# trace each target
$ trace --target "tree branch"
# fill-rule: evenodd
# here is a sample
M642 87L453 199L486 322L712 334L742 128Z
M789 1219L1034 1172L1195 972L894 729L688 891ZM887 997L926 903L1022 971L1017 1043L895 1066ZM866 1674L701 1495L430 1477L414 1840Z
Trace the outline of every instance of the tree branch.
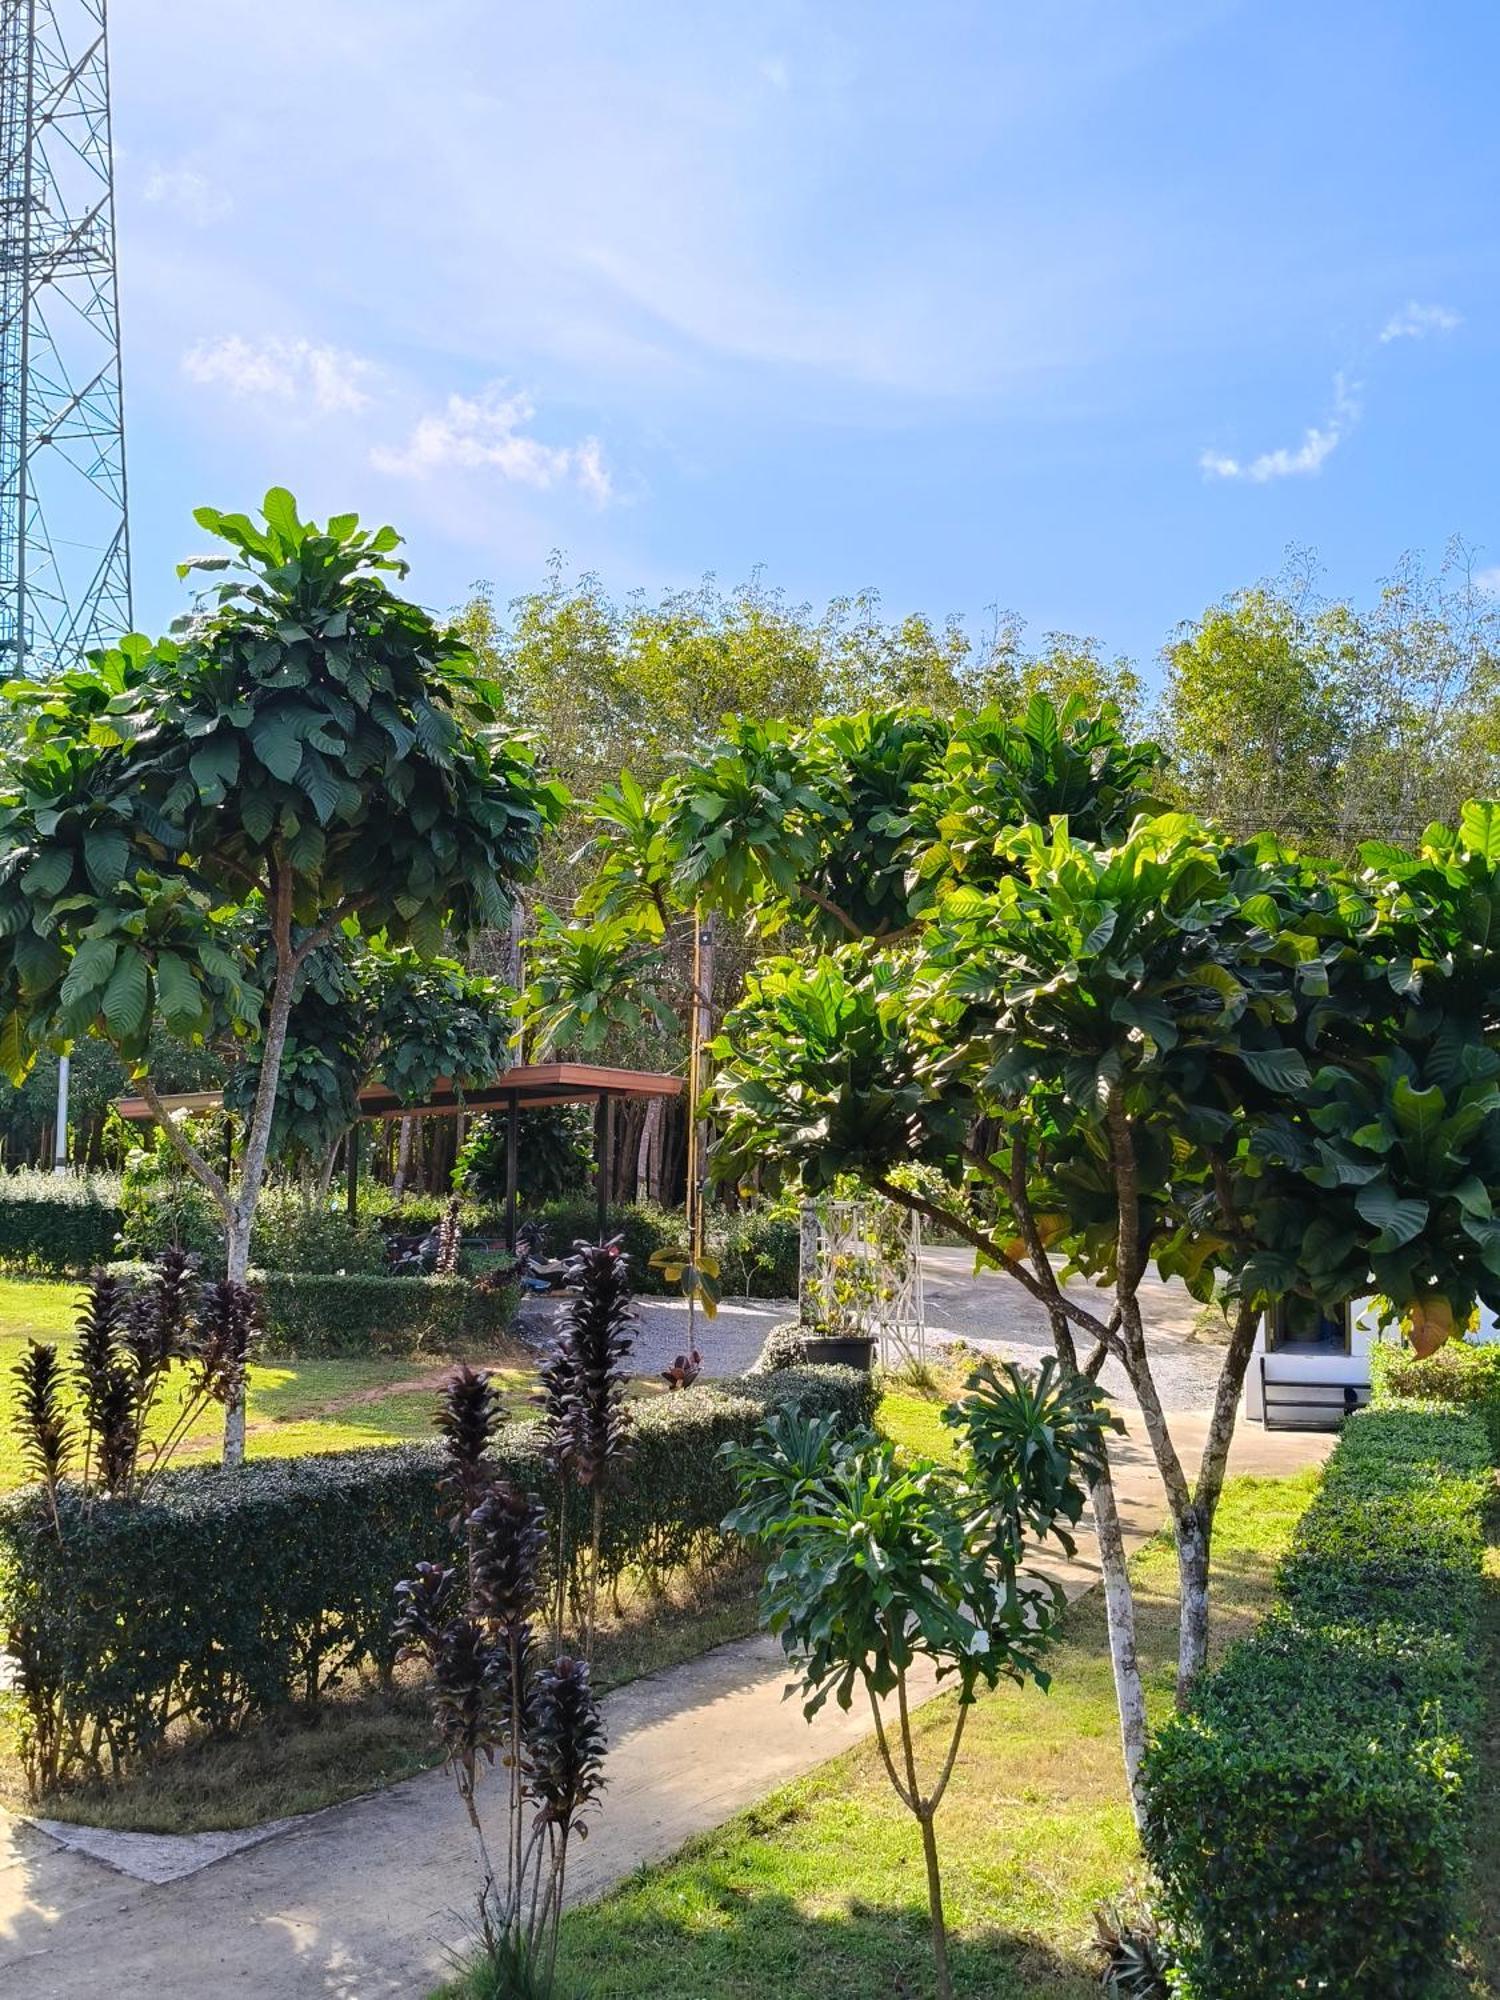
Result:
M1025 1266L1007 1255L995 1240L960 1211L942 1208L882 1177L876 1177L871 1184L886 1197L942 1226L951 1228L1009 1274L1040 1303L1050 1309L1054 1299ZM1058 1291L1057 1302L1068 1319L1098 1340L1104 1340L1114 1328Z
M210 1194L226 1216L230 1205L228 1186L168 1112L154 1083L148 1075L142 1075L136 1079L142 1095L173 1148L199 1182Z

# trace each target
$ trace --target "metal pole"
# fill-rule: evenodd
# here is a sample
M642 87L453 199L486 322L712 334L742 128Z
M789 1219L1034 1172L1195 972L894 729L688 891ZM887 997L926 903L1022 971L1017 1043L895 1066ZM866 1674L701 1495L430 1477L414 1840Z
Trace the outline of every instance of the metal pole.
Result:
M59 1057L55 1138L54 1143L54 1173L62 1175L68 1171L68 1135L70 1059L66 1053Z

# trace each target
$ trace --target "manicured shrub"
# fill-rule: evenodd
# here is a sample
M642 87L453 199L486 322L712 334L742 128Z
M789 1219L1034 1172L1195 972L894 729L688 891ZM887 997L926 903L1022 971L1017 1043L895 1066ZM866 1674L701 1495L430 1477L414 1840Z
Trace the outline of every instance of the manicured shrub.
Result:
M427 1353L441 1355L485 1350L504 1337L513 1324L520 1293L513 1285L481 1286L459 1277L398 1278L364 1274L344 1275L309 1272L268 1272L254 1277L263 1300L265 1329L262 1352L317 1356Z
M1409 1347L1380 1344L1372 1350L1373 1398L1377 1406L1393 1400L1437 1401L1475 1410L1486 1423L1493 1458L1500 1464L1500 1341L1482 1343L1450 1340L1427 1358L1418 1357Z
M0 1269L50 1276L82 1273L112 1259L122 1224L119 1180L111 1175L57 1175L30 1168L0 1175Z
M1484 1511L1492 1491L1487 1434L1477 1416L1440 1405L1392 1404L1351 1419L1280 1570L1281 1607L1199 1687L1189 1713L1170 1719L1148 1752L1146 1848L1160 1884L1160 1908L1182 1966L1184 2000L1260 2000L1273 1993L1340 1996L1342 2000L1414 2000L1439 1990L1464 1891L1470 1751L1480 1712L1476 1685Z
M19 1661L26 1736L58 1742L63 1775L112 1770L151 1754L172 1717L192 1728L232 1730L288 1700L312 1701L355 1668L391 1669L394 1584L447 1553L451 1509L438 1490L445 1449L438 1443L251 1463L239 1473L199 1467L166 1473L143 1502L81 1505L75 1490L63 1488L61 1539L38 1491L0 1504L0 1609ZM720 1524L736 1498L732 1476L716 1455L724 1442L748 1443L768 1410L796 1401L810 1412L834 1412L845 1426L867 1425L873 1413L870 1378L838 1368L707 1385L637 1406L630 1476L607 1492L601 1524L600 1583L609 1590L629 1573L651 1590L690 1564L722 1562L735 1546ZM559 1492L535 1421L502 1427L492 1447L496 1468L556 1510ZM567 1546L588 1545L576 1521Z

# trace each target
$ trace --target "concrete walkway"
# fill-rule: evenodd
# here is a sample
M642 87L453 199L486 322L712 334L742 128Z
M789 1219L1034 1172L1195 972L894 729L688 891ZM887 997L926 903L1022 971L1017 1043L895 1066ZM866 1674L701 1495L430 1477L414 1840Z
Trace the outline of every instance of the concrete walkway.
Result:
M0 1997L9 2000L198 2000L229 1993L269 2000L419 2000L444 1976L473 1906L475 1875L463 1818L446 1773L435 1772L291 1824L255 1846L212 1860L183 1845L175 1851L194 1871L166 1881L161 1848L147 1866L122 1846L116 1857L158 1879L139 1880L16 1819L0 1821ZM758 1636L618 1691L606 1700L610 1781L603 1808L570 1864L570 1900L588 1899L865 1735L866 1718L830 1707L810 1726L795 1702L784 1702L779 1647ZM1154 1468L1137 1432L1116 1446L1122 1514L1133 1545L1158 1528L1164 1507ZM1236 1439L1232 1470L1280 1475L1322 1458L1332 1439L1245 1428ZM1075 1596L1097 1580L1091 1563L1046 1565ZM1188 1416L1175 1426L1184 1450L1200 1446L1204 1421Z

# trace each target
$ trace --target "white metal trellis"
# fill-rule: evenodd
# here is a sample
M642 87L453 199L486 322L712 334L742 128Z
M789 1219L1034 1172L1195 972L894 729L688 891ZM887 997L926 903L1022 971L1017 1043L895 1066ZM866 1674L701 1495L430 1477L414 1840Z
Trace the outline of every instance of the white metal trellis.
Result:
M874 1339L883 1366L926 1361L925 1303L921 1262L921 1218L875 1197L866 1199L821 1201L804 1210L798 1308L804 1321Z

